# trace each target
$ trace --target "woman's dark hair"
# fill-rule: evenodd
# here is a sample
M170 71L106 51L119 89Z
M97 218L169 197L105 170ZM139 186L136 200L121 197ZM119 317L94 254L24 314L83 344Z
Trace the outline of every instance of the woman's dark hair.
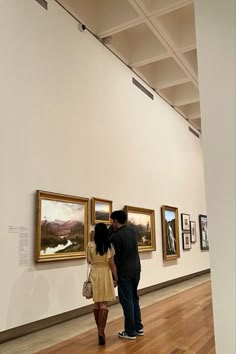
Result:
M99 223L95 226L94 241L96 245L96 253L100 253L98 254L103 255L108 252L108 248L111 248L111 245L109 239L109 232L105 224L103 223Z

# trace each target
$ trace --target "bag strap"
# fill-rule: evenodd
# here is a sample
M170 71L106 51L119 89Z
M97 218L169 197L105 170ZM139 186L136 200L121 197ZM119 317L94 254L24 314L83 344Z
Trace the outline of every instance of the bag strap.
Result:
M90 265L91 264L87 263L87 272L86 281L89 281L90 269Z
M90 271L90 267L91 265L88 261L87 263L87 270L86 281L89 281ZM91 249L91 245L89 243L89 247L88 248L90 253ZM91 255L90 256L91 258Z

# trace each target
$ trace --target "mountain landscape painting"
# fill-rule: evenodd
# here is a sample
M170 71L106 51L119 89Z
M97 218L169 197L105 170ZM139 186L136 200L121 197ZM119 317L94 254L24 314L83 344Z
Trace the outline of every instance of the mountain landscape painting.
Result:
M110 224L111 223L110 219L110 215L112 211L112 201L98 198L93 197L91 201L91 213L92 221L91 219L92 224L96 224L100 222L102 222L106 224Z
M87 204L83 200L75 202L72 199L71 201L55 199L41 198L40 201L40 215L38 215L38 220L40 217L38 228L38 232L40 241L39 250L39 257L43 259L49 257L54 259L66 258L77 258L78 256L85 255L85 250L87 242Z
M96 203L95 212L95 216L97 220L105 221L109 221L110 211L109 205L104 203L100 203L98 202Z

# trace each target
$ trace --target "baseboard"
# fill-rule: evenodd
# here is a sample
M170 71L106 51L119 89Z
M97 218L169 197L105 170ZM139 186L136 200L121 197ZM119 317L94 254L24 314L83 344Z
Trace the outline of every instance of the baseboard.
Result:
M0 335L0 343L3 343L7 341L12 340L25 335L44 329L84 315L92 312L93 304L80 308L73 310L44 319L30 323L1 332ZM184 276L174 279L141 289L138 292L140 296L169 286L175 284L182 282L186 280L194 278L210 272L210 268L205 270L201 271ZM110 303L110 306L119 303L118 298L114 302Z
M140 296L145 294L148 293L170 286L184 281L197 277L211 272L209 268L208 269L194 273L177 278L164 282L151 286L141 289L138 292Z

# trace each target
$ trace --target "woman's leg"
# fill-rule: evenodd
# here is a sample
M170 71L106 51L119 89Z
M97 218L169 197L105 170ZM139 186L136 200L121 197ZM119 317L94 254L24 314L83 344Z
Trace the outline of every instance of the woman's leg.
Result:
M107 302L99 302L98 305L100 309L107 309Z
M93 309L95 321L98 329L99 314L99 304L100 303L96 302L94 304L94 309Z
M105 329L107 320L108 312L107 306L107 302L100 302L99 304L99 308L98 325L98 331L99 341L99 345L104 345L106 341L105 340Z

